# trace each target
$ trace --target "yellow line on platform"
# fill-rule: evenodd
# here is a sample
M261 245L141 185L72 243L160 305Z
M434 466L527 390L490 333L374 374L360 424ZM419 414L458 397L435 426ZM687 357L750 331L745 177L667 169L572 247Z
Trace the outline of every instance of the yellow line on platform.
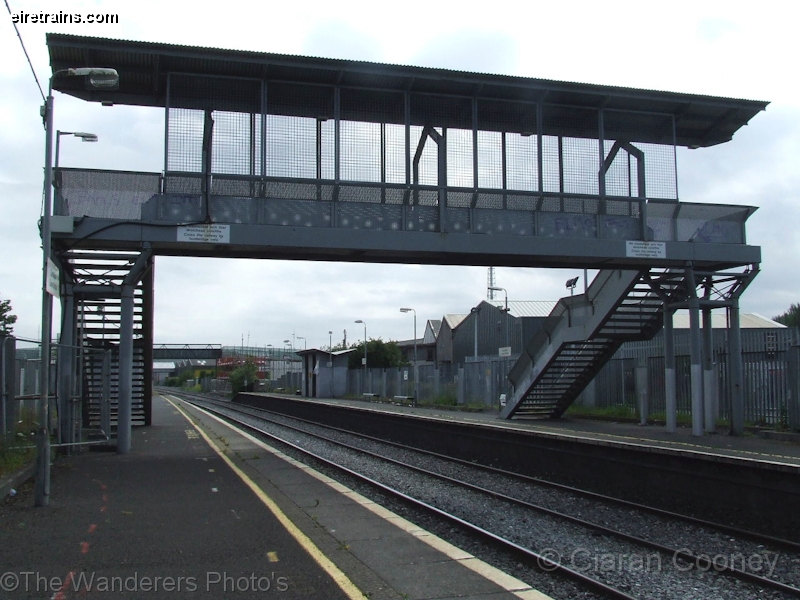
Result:
M335 582L350 599L363 599L364 595L348 577L303 533L268 495L254 482L222 451L216 445L207 434L194 423L185 411L171 400L162 396L185 417L199 433L212 449L216 452L267 507L285 528L306 551Z

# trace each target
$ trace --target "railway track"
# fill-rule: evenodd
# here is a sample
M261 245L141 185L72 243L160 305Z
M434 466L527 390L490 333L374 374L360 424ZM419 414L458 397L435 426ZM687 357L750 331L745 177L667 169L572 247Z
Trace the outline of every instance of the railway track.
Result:
M196 398L190 401L272 441L290 447L381 491L472 534L540 572L557 574L602 598L779 598L800 597L800 544L629 502L428 452L254 408Z

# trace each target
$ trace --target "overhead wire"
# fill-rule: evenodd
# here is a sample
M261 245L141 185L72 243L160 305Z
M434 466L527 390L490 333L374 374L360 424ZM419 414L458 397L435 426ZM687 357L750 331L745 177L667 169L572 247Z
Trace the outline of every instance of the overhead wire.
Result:
M46 102L45 94L37 76L31 60L24 43L16 23L13 20L13 14L8 2L8 0L4 0L4 2L9 14L12 18L12 24L16 32L24 54L30 67L32 73L43 100Z

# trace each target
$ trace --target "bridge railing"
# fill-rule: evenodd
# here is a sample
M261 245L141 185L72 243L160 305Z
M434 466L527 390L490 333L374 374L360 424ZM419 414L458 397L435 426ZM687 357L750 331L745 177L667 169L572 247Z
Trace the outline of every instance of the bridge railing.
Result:
M755 209L750 207L651 200L641 198L417 185L228 175L211 175L177 172L157 173L79 169L59 169L55 179L57 188L55 214L67 216L182 224L209 222L395 231L440 232L565 238L745 243L744 222Z

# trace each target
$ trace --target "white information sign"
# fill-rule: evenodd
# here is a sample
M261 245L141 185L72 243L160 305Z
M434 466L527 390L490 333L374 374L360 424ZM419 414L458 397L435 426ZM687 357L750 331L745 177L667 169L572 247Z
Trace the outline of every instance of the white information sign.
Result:
M500 347L499 350L499 356L502 357L510 357L511 355L511 347Z
M653 259L651 258L662 259L666 258L666 247L664 242L640 241L626 241L626 257L644 258Z
M56 297L60 297L60 271L56 264L48 257L47 265L46 291Z
M178 227L177 234L177 241L182 242L202 243L223 244L230 244L230 225L214 224L208 224L206 225L195 225Z

